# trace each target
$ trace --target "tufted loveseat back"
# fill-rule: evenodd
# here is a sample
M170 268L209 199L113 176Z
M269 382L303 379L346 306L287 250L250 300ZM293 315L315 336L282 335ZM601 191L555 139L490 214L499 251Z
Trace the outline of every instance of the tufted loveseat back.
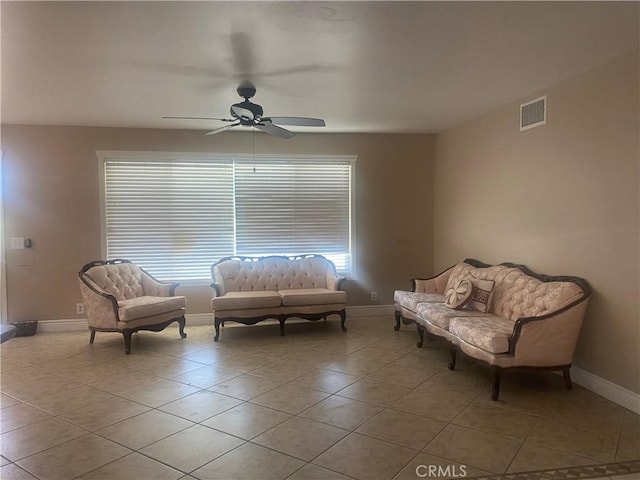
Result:
M578 283L568 280L562 280L562 277L537 278L514 266L504 265L491 266L479 268L467 263L462 263L455 265L449 277L445 291L455 284L459 280L470 275L478 279L495 281L493 299L489 311L499 316L513 320L524 317L542 316L556 311L588 295Z
M100 291L113 295L117 301L121 301L143 296L144 292L142 280L142 272L139 267L132 263L116 263L112 264L95 265L84 272L85 277L94 283Z
M293 257L272 256L256 258L240 257L231 257L223 259L211 266L212 277L219 290L220 295L230 292L257 291L276 291L280 290L322 288L334 290L338 279L334 264L324 257L317 255Z

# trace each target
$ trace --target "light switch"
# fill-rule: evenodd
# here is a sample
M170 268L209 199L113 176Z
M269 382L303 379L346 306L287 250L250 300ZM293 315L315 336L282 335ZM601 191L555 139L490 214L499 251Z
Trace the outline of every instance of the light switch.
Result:
M24 249L24 238L22 237L11 237L10 244L10 248L14 250L17 249Z

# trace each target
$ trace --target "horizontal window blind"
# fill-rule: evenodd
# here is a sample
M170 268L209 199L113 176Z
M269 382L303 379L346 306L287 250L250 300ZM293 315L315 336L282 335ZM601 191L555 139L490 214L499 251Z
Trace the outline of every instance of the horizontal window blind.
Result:
M232 163L193 163L122 161L107 160L105 164L105 185L106 241L108 258L126 258L143 267L159 279L172 280L190 280L210 278L211 260L232 254L234 250L233 168Z
M151 153L149 158L104 157L104 172L106 252L108 258L126 258L138 264L160 280L210 280L210 266L222 257L233 255L247 256L321 254L332 260L340 273L349 273L351 269L351 208L352 162L347 159L276 159L272 158L240 159L198 158L197 162L187 159L153 159Z
M319 163L271 161L267 162L237 161L235 171L236 220L236 246L238 255L249 255L319 253L336 258L339 270L348 270L350 238L350 163Z

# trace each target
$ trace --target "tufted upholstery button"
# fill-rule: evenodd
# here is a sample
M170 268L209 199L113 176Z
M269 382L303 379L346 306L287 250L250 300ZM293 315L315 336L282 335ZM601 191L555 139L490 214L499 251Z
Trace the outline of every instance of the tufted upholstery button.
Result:
M477 278L495 281L498 286L490 312L500 316L514 320L523 317L544 315L557 308L558 302L557 295L566 295L570 299L579 294L576 286L570 283L556 282L544 282L528 275L516 268L497 266L485 268L476 268L466 263L456 265L450 275L445 290L449 289L454 283L471 274Z
M333 281L328 283L326 269L326 260L322 258L305 258L294 261L281 257L274 257L259 261L247 261L233 260L212 266L212 276L220 285L223 292L237 291L241 286L244 291L250 288L272 290L298 288L333 288Z

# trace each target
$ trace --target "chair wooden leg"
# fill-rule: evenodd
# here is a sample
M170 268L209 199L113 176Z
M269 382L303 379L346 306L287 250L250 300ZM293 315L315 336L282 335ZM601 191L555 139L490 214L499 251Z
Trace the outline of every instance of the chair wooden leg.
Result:
M220 330L220 326L221 322L219 319L215 319L214 322L215 333L214 340L215 342L219 341Z
M447 366L449 370L454 370L456 365L456 356L457 352L455 348L450 346L449 350L451 359L451 361Z
M131 329L124 329L123 332L122 331L125 343L125 352L126 354L130 354L131 350L131 340L133 332L133 330Z
M179 333L181 338L183 338L183 339L187 337L187 335L184 331L184 330L186 323L185 317L183 316L178 320L179 328Z
M500 367L492 366L493 380L492 385L492 389L491 398L493 401L497 401L499 396L500 389L500 385L502 369Z
M91 330L90 335L90 344L93 344L95 339L95 330Z
M344 310L340 311L341 325L341 330L344 332L348 331L347 330L346 325L345 327L346 317L346 310L342 309Z
M397 331L399 331L401 323L401 316L400 312L396 310L394 314L395 316L395 321L396 325L394 326L394 330Z
M570 367L566 367L562 369L563 375L563 376L566 388L568 389L572 389L572 383L570 375Z
M416 345L418 348L422 348L424 342L424 338L425 328L418 324L416 324L417 330L419 336L419 340Z

